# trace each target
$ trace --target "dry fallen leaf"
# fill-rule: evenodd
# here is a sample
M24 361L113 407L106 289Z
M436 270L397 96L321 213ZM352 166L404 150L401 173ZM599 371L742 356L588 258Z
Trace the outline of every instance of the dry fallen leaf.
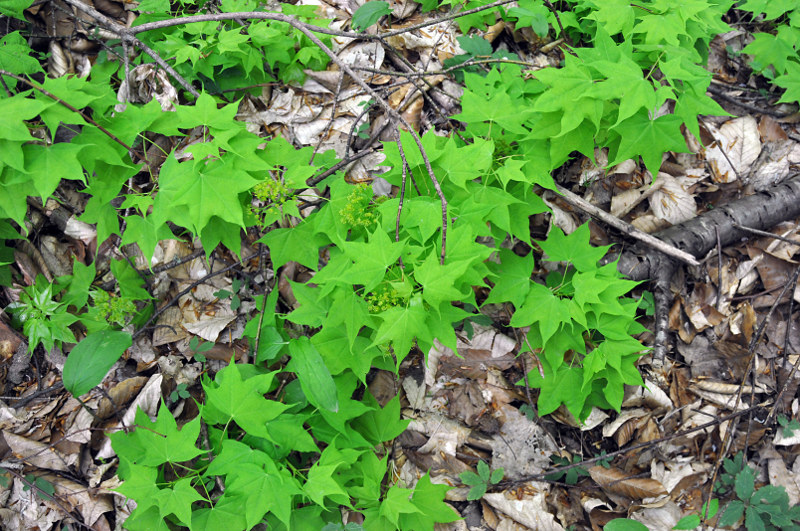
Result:
M605 468L601 466L593 466L588 471L593 480L604 490L611 493L624 496L631 499L640 500L646 498L651 498L668 494L666 490L660 482L656 480L648 478L632 478L628 473L613 467L609 468Z

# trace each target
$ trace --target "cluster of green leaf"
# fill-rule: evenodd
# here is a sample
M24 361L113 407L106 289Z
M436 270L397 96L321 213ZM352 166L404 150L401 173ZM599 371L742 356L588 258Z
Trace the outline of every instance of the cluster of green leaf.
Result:
M209 22L177 26L146 32L142 37L143 41L162 57L172 58L171 63L178 73L191 82L199 81L205 91L216 93L226 90L247 88L274 81L295 82L305 80L304 69L321 70L328 64L329 58L303 34L285 23L267 20L257 20L250 23L245 34L237 22ZM169 0L147 0L140 3L138 9L141 14L136 20L135 25L173 18L177 15L199 14L221 12L261 11L263 6L256 0L223 0L216 2L201 0L188 0L180 2L180 9L173 11ZM315 6L280 3L281 14L296 16L298 20L326 28L329 21L317 18ZM143 62L152 61L150 57L143 54L137 59ZM321 36L323 41L329 41L329 37ZM258 86L254 93L261 93Z
M723 463L723 472L715 489L718 494L723 495L732 491L736 498L727 505L719 520L720 526L730 526L738 523L744 515L744 525L749 530L800 530L800 504L790 507L788 494L783 486L768 485L755 489L756 471L745 462L744 456L741 452L732 459L726 459Z
M773 28L774 32L759 32L754 35L754 40L741 51L752 56L751 66L753 70L761 74L777 86L786 89L779 102L795 103L800 101L800 6L791 1L771 2L764 0L748 0L737 8L752 13L754 20Z
M137 501L137 507L125 523L127 530L167 530L181 526L191 529L249 529L263 521L272 529L322 529L327 523L341 522L340 507L347 507L363 514L365 529L433 529L433 523L455 521L459 516L442 500L449 487L433 484L426 474L413 490L386 483L388 454L374 451L406 429L407 421L400 420L398 397L381 408L369 394L358 400L352 396L358 384L352 373L321 379L322 389L310 393L302 379L293 380L276 399L264 398L277 387L276 374L253 365L231 364L203 383L206 400L199 416L179 428L169 409L162 403L155 422L139 409L134 432L111 434L112 444L120 460L119 475L124 481L119 491ZM320 357L306 337L289 342L293 368L300 374L322 364ZM225 486L220 497L211 496L217 482ZM207 438L200 437L201 423L207 425Z
M789 507L789 497L784 486L767 485L755 490L756 471L745 462L744 454L740 452L733 457L724 460L719 480L715 485L714 492L721 497L734 496L734 500L727 504L718 521L713 520L719 509L719 499L715 498L703 505L700 514L690 514L680 520L672 529L678 530L694 529L704 523L726 527L740 524L744 515L744 526L748 531L763 530L800 530L800 505Z
M471 487L467 495L467 500L478 500L482 498L488 488L492 485L499 483L504 474L504 468L499 468L491 471L485 461L481 460L477 466L477 473L468 470L461 473L460 478L464 484Z

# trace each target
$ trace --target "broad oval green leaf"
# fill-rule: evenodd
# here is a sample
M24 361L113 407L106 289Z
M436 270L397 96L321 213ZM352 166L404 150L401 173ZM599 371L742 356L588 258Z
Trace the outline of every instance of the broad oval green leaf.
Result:
M614 519L606 524L604 528L605 531L649 531L647 527L641 523L637 521L629 519Z
M352 20L352 27L358 31L365 30L377 22L382 16L391 14L392 10L387 2L383 1L371 1L364 4L353 13Z
M64 387L76 397L83 395L100 383L113 365L132 344L132 336L127 332L104 330L89 335L70 352L65 363L62 375Z
M336 385L331 374L319 352L306 336L296 339L292 339L289 344L289 349L291 360L286 369L296 373L301 386L310 403L318 407L333 412L338 412L338 401Z

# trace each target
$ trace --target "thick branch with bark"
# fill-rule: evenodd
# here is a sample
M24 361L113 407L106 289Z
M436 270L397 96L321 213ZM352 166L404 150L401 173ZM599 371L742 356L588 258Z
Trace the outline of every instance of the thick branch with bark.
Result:
M719 231L720 242L723 247L750 236L747 231L736 228L736 225L762 230L767 230L781 222L800 217L800 176L797 176L772 188L732 202L724 206L719 207L655 234L657 238L674 247L697 257L702 257L717 246L716 230ZM634 280L645 280L657 277L659 269L663 266L662 258L653 254L651 249L635 249L631 252L623 253L619 263L619 271Z

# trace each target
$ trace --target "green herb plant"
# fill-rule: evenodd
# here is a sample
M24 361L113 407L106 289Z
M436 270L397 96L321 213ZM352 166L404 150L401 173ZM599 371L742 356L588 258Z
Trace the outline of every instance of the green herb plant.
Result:
M789 418L784 415L778 415L777 418L779 424L782 428L782 435L788 438L793 436L796 430L800 429L800 423L797 419L793 418Z
M745 461L741 452L732 459L726 459L723 463L723 472L715 489L720 495L733 494L736 498L727 504L719 520L719 526L731 526L738 523L744 515L744 525L749 530L797 530L800 526L800 505L789 507L789 498L785 488L781 486L766 485L755 489L756 472Z
M464 484L471 487L467 495L467 500L477 500L481 499L489 487L498 483L502 480L504 473L504 468L499 468L491 471L485 461L482 460L477 463L477 474L469 470L462 472L459 477Z
M14 320L21 325L24 333L28 340L28 350L31 354L40 343L48 352L55 346L61 346L62 342L75 343L76 339L69 326L78 320L73 314L67 312L67 305L54 300L54 285L40 276L35 284L22 290L18 302L11 304L5 308L14 316Z
M546 476L546 479L550 481L562 481L570 485L575 485L581 476L589 476L588 471L583 467L577 466L564 471L557 470L554 472ZM553 455L549 458L553 464L558 467L580 463L582 459L577 455L573 456L572 460L566 457Z

